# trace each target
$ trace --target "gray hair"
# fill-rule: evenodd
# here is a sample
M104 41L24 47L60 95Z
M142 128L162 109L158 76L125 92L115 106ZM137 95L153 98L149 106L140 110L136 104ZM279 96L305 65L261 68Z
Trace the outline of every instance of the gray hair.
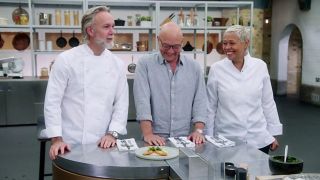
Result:
M83 16L81 22L81 29L84 40L87 40L88 36L86 29L93 24L94 17L100 12L106 12L110 13L110 9L108 7L104 6L95 6L97 7L93 7L87 10Z
M236 34L239 38L241 42L243 42L247 40L250 40L250 32L249 28L244 27L246 26L237 25L233 25L233 26L228 27L226 31L225 32L225 33L232 32Z

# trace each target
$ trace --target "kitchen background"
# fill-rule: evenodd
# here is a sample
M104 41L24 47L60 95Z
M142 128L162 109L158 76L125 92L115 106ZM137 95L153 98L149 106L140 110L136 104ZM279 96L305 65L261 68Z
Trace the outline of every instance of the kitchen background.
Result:
M305 172L320 172L316 156L319 151L316 139L320 136L317 130L319 126L319 107L301 103L296 98L315 105L320 105L320 41L319 37L320 25L320 1L315 0L311 1L311 10L301 10L297 1L287 0L254 0L253 16L252 45L251 55L257 57L262 58L268 65L275 95L282 95L276 97L280 117L284 127L284 135L280 137L280 141L290 145L291 153L300 157L305 160ZM31 1L41 3L31 8L34 13L33 22L37 26L32 45L25 50L19 51L14 49L11 42L17 33L23 31L27 33L35 31L30 25L21 25L21 29L13 26L12 13L21 4L22 9L29 10L27 0L0 0L0 32L4 43L0 51L0 57L13 56L20 58L24 61L23 75L26 77L35 75L39 77L41 73L41 68L45 67L49 69L51 63L60 51L71 48L69 44L61 49L56 44L56 39L62 35L67 41L73 37L73 33L81 41L79 26L74 26L74 12L79 12L79 20L83 13L83 7L87 5L87 0L83 3L78 0L56 1L61 3L52 4L51 0ZM37 166L39 151L39 144L36 138L36 126L15 127L1 127L0 132L1 151L0 179L37 179ZM136 62L142 55L150 51L137 52L136 41L143 41L152 39L151 49L156 49L155 35L157 31L155 27L150 38L149 28L132 28L126 28L128 16L131 15L134 23L136 14L143 16L149 15L149 9L144 8L132 7L123 10L124 2L120 2L120 6L111 7L111 11L116 19L126 20L124 28L117 28L116 33L115 42L120 44L129 41L132 45L133 51L114 51L128 66L132 61ZM22 84L26 82L16 82L17 93L3 95L7 100L14 98L19 100L9 103L6 123L18 124L27 122L16 118L19 114L24 114L31 111L37 111L33 114L39 114L43 105L42 103L45 86L45 82L27 88ZM224 56L217 53L216 46L221 38L223 32L217 25L213 28L212 23L206 28L210 32L207 38L214 48L210 54L204 55L201 48L205 42L204 30L197 30L196 37L196 43L194 43L194 30L184 29L186 37L184 46L188 40L197 51L183 52L189 56L195 57L205 71L205 67L218 60ZM51 24L55 25L56 10L60 10L61 24L65 24L64 13L69 11L70 21L70 27L66 28L41 25L39 19L40 13L52 14ZM233 24L233 17L237 13L233 10L224 10L220 12L207 12L208 16L229 18L225 25ZM173 21L178 22L180 8L178 7L173 10L169 8L160 8L159 21L165 20L173 11L175 15ZM244 25L249 22L251 10L247 8L238 10ZM205 27L205 12L198 7L197 12L199 26ZM184 16L190 14L191 7L183 8ZM34 91L34 89L42 89L33 93L38 96L32 97L25 92ZM108 5L108 1L96 1L93 5L104 4ZM21 108L20 105L22 100L31 102ZM52 41L52 52L47 45L47 41ZM152 18L156 19L155 9L152 9ZM50 161L47 161L47 170L50 171ZM283 147L274 153L282 153ZM36 61L36 72L32 67ZM7 25L1 18L8 19ZM184 3L196 3L193 1L184 1ZM5 114L1 110L0 119ZM32 114L31 118L33 124L35 119ZM128 113L134 118L134 112ZM139 132L134 123L135 132ZM141 1L144 5L149 1ZM70 3L74 5L67 5L62 3ZM234 21L240 23L240 18ZM0 78L0 83L6 82ZM23 148L26 153L20 153ZM129 77L134 74L128 72ZM20 113L16 112L18 106ZM8 164L3 162L13 162Z
M320 15L317 9L320 5L320 1L313 1L311 10L300 10L298 2L293 2L289 0L276 1L266 0L254 0L253 16L252 45L251 54L256 57L261 58L268 63L273 84L274 92L279 95L290 94L298 96L303 100L315 104L320 104L320 92L319 88L320 84L319 61L317 34L319 31L319 21L316 20ZM68 42L65 48L59 48L54 41L62 35L67 40L71 39L74 31L77 39L81 41L81 36L78 24L83 13L87 1L74 1L73 5L54 4L51 2L30 1L36 3L31 8L33 13L28 12L33 21L35 26L39 25L40 21L39 17L41 13L50 14L52 26L39 27L34 29L25 24L23 29L19 28L5 28L6 24L12 25L14 23L11 17L12 12L20 5L27 11L29 10L27 1L20 0L12 1L1 0L0 17L9 21L1 20L0 28L1 36L4 41L4 45L0 50L2 56L13 55L18 58L22 58L25 65L23 71L23 76L39 76L43 67L49 68L50 65L59 51L71 48ZM128 19L133 21L133 26L128 29L119 27L116 31L115 41L116 45L129 44L130 49L132 46L133 52L137 50L136 41L149 41L149 52L156 49L155 35L157 32L157 28L143 29L134 29L135 21L135 17L138 13L142 16L151 15L152 23L152 27L161 22L154 22L158 19L162 21L173 12L176 16L171 20L178 22L181 11L186 18L191 12L191 8L183 8L182 10L178 7L174 9L165 7L160 9L159 18L155 18L157 14L155 8L149 8L143 3L145 7L132 6L129 11L123 8L124 4L111 6L111 11L116 19L120 19L125 20L125 27L128 27ZM195 33L191 30L185 30L185 35L184 46L188 40L197 52L201 52L206 38L212 44L214 49L207 56L200 53L188 52L189 56L195 57L205 71L207 66L209 66L223 57L215 51L216 44L220 41L223 31L215 29L211 30L208 24L208 36L204 37L204 30L199 30ZM221 11L208 11L206 16L217 17L224 17L228 18L226 25L234 24L236 22L246 24L250 22L251 8L248 6L244 8L240 8L238 19L236 17L238 11L225 9ZM12 48L11 42L16 33L21 31L29 32L35 30L32 48L31 45L24 51L18 51ZM127 65L138 60L142 53L122 52L115 52ZM204 18L206 14L202 7L194 9L198 21L196 26L205 27L205 22ZM70 24L70 28L52 28L56 23L66 24ZM92 1L91 5L106 5L111 4L106 1ZM61 17L60 23L56 18ZM70 17L69 21L65 16Z

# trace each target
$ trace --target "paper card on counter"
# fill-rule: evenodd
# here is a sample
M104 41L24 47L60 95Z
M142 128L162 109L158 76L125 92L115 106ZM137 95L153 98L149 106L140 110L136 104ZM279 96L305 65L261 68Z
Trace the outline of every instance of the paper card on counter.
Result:
M221 135L219 135L215 137L209 136L207 135L205 136L207 140L208 141L218 147L230 147L235 146L235 142L232 141L228 139Z
M179 148L180 147L187 147L191 148L195 147L195 143L194 143L188 139L186 138L188 137L170 137L169 139L174 145L174 146Z
M131 139L117 139L117 146L119 151L129 151L134 150L139 148L136 143L135 139L133 138L129 138Z
M173 144L175 147L179 148L180 147L184 147L184 146L177 138L171 137L169 138L168 138Z

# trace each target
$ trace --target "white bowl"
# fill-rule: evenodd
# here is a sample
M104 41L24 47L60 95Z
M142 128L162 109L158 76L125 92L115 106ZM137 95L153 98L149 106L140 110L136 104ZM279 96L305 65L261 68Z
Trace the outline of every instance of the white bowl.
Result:
M0 25L8 25L8 19L6 18L1 18L0 16Z

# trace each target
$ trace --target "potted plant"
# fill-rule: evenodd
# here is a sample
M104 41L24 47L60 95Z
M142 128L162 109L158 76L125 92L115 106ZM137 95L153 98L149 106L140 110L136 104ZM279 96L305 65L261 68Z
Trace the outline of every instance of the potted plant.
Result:
M212 26L213 17L211 16L207 16L207 26Z
M152 19L151 16L141 16L140 20L141 22L141 26L147 27L151 27L151 23Z

